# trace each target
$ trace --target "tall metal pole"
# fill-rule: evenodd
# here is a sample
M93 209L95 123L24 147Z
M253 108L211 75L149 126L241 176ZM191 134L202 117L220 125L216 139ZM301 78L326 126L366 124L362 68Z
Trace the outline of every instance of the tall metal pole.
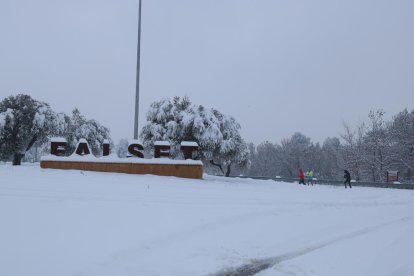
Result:
M134 130L134 139L138 139L138 131L139 103L139 99L140 69L140 57L141 27L141 0L139 0L139 4L138 25L138 33L137 54L137 61L136 82L136 88L135 109Z

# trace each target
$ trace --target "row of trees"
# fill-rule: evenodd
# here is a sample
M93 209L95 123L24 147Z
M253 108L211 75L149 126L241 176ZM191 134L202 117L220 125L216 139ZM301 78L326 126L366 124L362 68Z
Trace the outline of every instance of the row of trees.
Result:
M414 110L410 112L403 110L387 122L384 118L385 111L379 110L369 112L368 122L360 124L354 128L344 123L344 133L338 138L327 138L322 144L311 142L311 139L300 133L296 133L290 138L282 140L280 144L264 142L256 146L252 144L249 145L249 158L252 166L241 172L253 176L267 176L272 177L276 176L297 177L298 168L312 168L316 173L317 177L327 179L342 179L344 169L348 169L356 181L365 181L382 182L386 181L386 174L388 170L398 170L401 181L414 181Z
M251 143L247 145L240 134L241 127L233 117L224 114L215 109L192 104L188 97L175 97L154 102L147 113L147 123L141 130L140 137L148 153L152 153L154 142L158 140L169 141L172 146L172 158L183 158L178 146L183 141L196 141L200 147L197 158L203 161L207 172L226 175L275 176L296 177L299 168L312 168L319 179L342 179L344 169L348 169L355 180L380 182L386 180L386 171L391 170L399 170L402 181L414 181L414 111L403 110L387 122L384 118L384 110L370 111L367 123L362 123L353 128L344 123L344 133L339 137L328 138L322 143L313 143L311 139L300 133L295 133L289 138L283 139L280 144L267 141L256 146ZM101 125L95 120L88 120L75 108L70 116L53 111L48 104L32 99L29 95L20 95L7 97L0 102L0 160L20 164L23 157L27 158L34 154L32 148L46 149L48 138L55 136L65 137L68 142L68 152L73 152L77 142L81 138L87 139L95 155L100 155L102 142L106 139L110 140L109 129ZM119 156L125 158L128 140L123 138L114 150ZM47 149L37 153L44 153Z
M54 112L47 103L35 100L28 95L20 94L16 96L11 96L6 98L0 102L0 160L5 161L12 161L14 165L20 165L23 158L28 157L33 155L33 148L39 149L44 149L50 137L57 136L66 138L68 142L68 152L73 152L77 142L81 138L86 138L90 144L92 150L95 154L99 154L104 139L109 139L109 129L101 125L95 120L88 120L82 115L78 109L74 109L71 116L61 113ZM41 154L41 151L36 154Z

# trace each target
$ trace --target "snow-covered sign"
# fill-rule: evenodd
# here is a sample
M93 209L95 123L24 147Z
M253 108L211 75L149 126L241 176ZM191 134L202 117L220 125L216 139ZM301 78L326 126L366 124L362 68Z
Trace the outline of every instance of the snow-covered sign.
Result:
M105 172L114 172L136 174L152 174L166 176L175 176L179 177L201 179L203 174L203 165L201 161L192 159L192 152L198 149L197 145L190 142L182 146L182 150L186 160L175 160L168 158L159 158L160 156L169 157L170 149L170 143L165 141L157 141L154 145L154 158L148 159L144 159L143 147L141 143L135 140L130 143L128 147L129 158L120 158L115 154L110 155L110 145L108 140L103 145L103 156L99 158L93 154L86 139L79 139L75 151L69 156L64 156L67 144L65 139L51 139L51 154L41 158L41 168L94 171Z
M51 155L60 156L64 156L65 154L67 142L65 138L57 137L51 139ZM170 142L166 141L155 141L154 144L154 158L169 157L170 151ZM140 141L136 140L132 140L129 144L128 149L129 157L133 157L144 158L144 149ZM193 151L198 150L198 143L190 141L185 141L181 143L181 149L183 152L185 159L193 159L192 155ZM91 150L89 145L86 139L82 138L78 142L75 151L72 155L76 155L80 156L91 155ZM105 140L103 144L103 156L108 156L110 153L110 145L108 140Z

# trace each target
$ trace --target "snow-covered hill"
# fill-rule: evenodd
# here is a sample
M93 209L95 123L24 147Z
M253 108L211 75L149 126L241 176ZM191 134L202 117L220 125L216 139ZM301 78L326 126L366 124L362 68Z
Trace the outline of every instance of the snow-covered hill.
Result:
M202 181L167 177L72 171L43 170L37 165L12 166L2 164L0 168L0 275L118 275L216 275L224 271L234 271L254 260L268 264L268 268L257 275L354 275L414 275L414 191L355 187L351 189L329 186L305 186L296 184L244 179L231 179L207 176Z

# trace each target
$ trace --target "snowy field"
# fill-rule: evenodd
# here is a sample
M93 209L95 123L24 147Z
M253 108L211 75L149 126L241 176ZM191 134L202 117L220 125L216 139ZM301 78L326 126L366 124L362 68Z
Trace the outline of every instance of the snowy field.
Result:
M2 164L0 168L0 275L37 275L41 276L82 275L112 276L133 275L213 275L237 274L245 264L263 264L264 269L257 276L282 275L355 276L359 275L414 276L414 191L356 187L351 189L329 186L305 186L296 184L244 179L229 179L207 176L203 181L166 177L39 169L39 164L16 167Z

